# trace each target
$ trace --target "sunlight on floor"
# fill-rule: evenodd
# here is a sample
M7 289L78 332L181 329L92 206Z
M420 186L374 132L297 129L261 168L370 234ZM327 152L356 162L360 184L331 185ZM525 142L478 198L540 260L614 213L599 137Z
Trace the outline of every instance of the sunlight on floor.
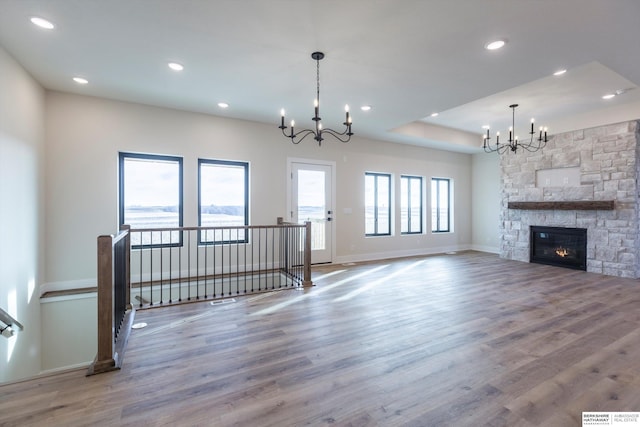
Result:
M388 267L390 265L383 265L381 266L367 270L363 272L336 282L330 285L324 286L312 292L287 300L251 314L252 316L270 314L275 312L290 305L295 304L302 300L312 296L316 296L352 281L366 276ZM321 278L331 275L344 272L349 270L340 270L329 274L318 278L314 278L314 281L318 281Z
M369 283L346 294L333 300L333 302L339 302L346 301L382 283L384 283L394 277L404 274L410 270L425 262L425 260L421 260L414 263L406 267L392 273L375 281Z

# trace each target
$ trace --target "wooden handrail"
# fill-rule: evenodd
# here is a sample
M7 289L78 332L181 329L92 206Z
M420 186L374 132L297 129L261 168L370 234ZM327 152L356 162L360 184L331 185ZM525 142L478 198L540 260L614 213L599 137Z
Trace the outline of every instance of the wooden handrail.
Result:
M294 227L304 228L306 224L289 223L283 222L273 225L252 225L230 226L214 226L192 227L184 227L158 228L130 229L130 232L159 232L171 230L172 231L187 231L210 230L224 230L247 229L247 230L256 229L289 228Z

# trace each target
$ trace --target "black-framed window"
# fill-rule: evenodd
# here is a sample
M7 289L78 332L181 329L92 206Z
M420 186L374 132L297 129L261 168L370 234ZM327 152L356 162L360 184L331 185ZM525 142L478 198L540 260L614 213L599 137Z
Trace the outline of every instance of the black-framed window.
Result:
M249 162L203 159L198 159L198 222L200 227L245 226L249 224ZM200 233L199 240L200 244L237 243L246 243L248 236L244 229L234 229L220 230L206 230Z
M379 236L391 234L391 174L366 172L365 175L365 232L366 236Z
M432 232L449 232L451 229L450 224L451 202L451 181L447 178L432 178L431 183L431 203L432 219L431 228Z
M423 220L423 202L422 177L416 176L411 176L403 175L400 179L401 219L401 234L421 234L423 230L422 228Z
M132 229L150 229L183 227L183 158L175 156L119 152L119 224L125 224L130 225ZM131 233L131 243L133 248L148 247L176 246L181 244L181 233L177 232Z

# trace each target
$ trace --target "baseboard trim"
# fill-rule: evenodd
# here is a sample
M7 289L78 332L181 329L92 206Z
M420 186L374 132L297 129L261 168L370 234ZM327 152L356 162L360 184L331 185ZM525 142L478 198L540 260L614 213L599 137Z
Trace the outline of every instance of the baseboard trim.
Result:
M499 247L495 247L482 245L472 245L470 249L476 251L490 253L496 254L500 255L500 251Z
M340 264L345 263L374 261L386 259L398 258L416 256L425 256L439 254L444 254L448 252L454 252L468 250L472 250L471 245L453 245L449 246L446 246L430 248L427 249L423 248L408 250L374 253L354 255L336 256L333 263Z
M54 368L46 370L41 371L35 378L39 378L44 377L55 375L68 372L86 370L91 363L91 360L86 362L80 363L62 367ZM34 378L29 378L32 379Z

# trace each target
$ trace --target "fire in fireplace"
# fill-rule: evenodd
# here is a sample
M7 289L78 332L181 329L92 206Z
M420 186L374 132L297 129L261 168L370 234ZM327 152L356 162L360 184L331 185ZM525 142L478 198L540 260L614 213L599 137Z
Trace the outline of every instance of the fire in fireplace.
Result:
M587 230L579 228L547 227L539 226L530 226L530 262L557 266L581 270L586 270L586 264Z

